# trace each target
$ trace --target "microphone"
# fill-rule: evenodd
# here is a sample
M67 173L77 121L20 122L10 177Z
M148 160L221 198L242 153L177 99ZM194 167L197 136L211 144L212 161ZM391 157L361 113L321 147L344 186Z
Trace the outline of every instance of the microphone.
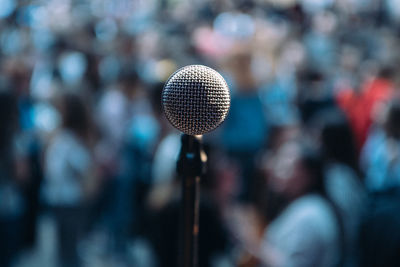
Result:
M197 243L199 227L199 189L200 177L204 172L207 159L202 147L201 140L202 135L211 131L218 127L225 119L228 113L230 106L230 96L229 89L226 82L220 74L211 68L201 65L189 65L178 70L170 76L165 85L162 94L162 103L165 114L168 120L172 125L183 133L181 140L182 144L177 165L177 172L182 180L182 198L180 244L179 262L181 267L197 267Z
M162 95L162 101L165 115L171 124L176 128L182 132L189 135L201 135L211 131L218 127L225 119L228 113L230 105L230 96L229 89L225 80L218 72L208 67L201 65L190 65L180 69L171 75L165 85Z

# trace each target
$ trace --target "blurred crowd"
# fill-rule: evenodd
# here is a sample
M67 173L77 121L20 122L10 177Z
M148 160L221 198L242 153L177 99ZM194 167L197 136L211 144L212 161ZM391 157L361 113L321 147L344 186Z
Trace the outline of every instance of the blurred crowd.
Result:
M180 133L169 125L161 109L161 92L166 79L177 69L189 64L201 64L216 68L228 82L232 101L227 119L217 130L204 136L203 140L208 159L207 171L201 181L199 267L314 266L323 267L346 266L400 266L400 100L398 91L400 67L400 0L86 0L0 0L0 266L97 266L176 267L177 263L179 233L180 183L175 171L180 145Z

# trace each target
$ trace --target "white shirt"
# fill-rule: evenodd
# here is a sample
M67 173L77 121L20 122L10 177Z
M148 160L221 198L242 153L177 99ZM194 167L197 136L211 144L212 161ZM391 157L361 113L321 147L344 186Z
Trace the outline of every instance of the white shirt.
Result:
M91 157L87 148L72 132L63 130L58 133L51 142L45 154L45 173L44 196L49 205L73 205L78 204L82 201L83 195L83 181L88 173L91 165Z
M281 267L298 267L302 266L307 267L329 267L334 266L337 262L339 254L338 227L334 214L330 206L322 197L313 194L304 196L296 200L287 207L268 227L265 233L261 249L261 256L266 266Z

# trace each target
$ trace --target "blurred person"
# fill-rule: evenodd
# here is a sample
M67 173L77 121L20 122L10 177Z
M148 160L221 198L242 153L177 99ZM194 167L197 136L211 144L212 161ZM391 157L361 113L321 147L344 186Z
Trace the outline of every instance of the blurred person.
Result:
M105 211L103 219L106 227L105 231L110 235L110 249L117 259L123 262L127 261L127 254L130 243L139 234L145 211L143 203L152 182L152 173L153 155L159 136L159 124L154 114L154 109L151 103L148 89L134 69L127 66L121 72L115 88L105 91L100 101L98 119L102 133L102 139L99 146L99 156L107 170L104 175L107 180L103 193L106 197Z
M298 85L296 82L296 70L302 65L305 58L304 45L295 39L294 40L288 39L282 45L281 50L276 57L278 57L274 72L268 81L261 87L259 92L265 108L265 113L268 120L272 126L277 126L291 124L297 121L299 114L298 108L295 104L296 97L298 89ZM265 77L265 72L264 68L259 68L262 72Z
M267 168L269 173L268 180L268 186L283 197L287 204L280 214L268 224L264 236L258 256L263 266L336 266L340 257L339 246L339 226L337 214L337 210L325 193L323 167L318 153L297 141L291 140L281 146L274 157L270 158Z
M36 133L22 128L22 132L18 139L19 154L22 158L24 162L24 174L27 178L23 185L24 197L26 200L26 211L24 219L26 232L24 246L28 249L32 249L36 245L37 239L37 235L38 217L41 211L40 194L40 189L43 179L42 153L43 153L42 143L39 139Z
M104 89L99 98L94 114L100 133L100 140L96 147L96 154L104 168L107 178L114 178L118 175L121 152L122 151L130 123L135 112L141 111L148 112L150 108L149 102L143 92L146 91L141 88L141 81L133 66L128 65L123 67L118 73L118 79Z
M24 248L31 249L35 246L37 238L36 232L38 217L40 209L40 188L43 178L42 155L42 143L39 139L38 131L35 127L35 114L34 116L35 101L30 93L30 87L29 83L32 75L31 62L24 60L11 61L7 68L7 75L16 93L18 112L19 130L16 137L17 155L23 165L20 168L25 179L22 185L23 192L26 205L26 211L24 216L25 228Z
M382 129L381 130L377 129L373 132L362 153L364 155L366 178L365 182L368 190L374 192L379 191L383 191L392 187L398 187L400 184L400 136L400 103L398 99L392 101L387 109Z
M152 184L152 172L153 156L156 145L158 141L159 125L151 110L139 109L138 106L143 104L148 100L143 97L134 100L133 106L138 109L133 115L129 123L125 136L120 156L120 164L118 174L116 178L116 190L114 193L113 222L113 228L116 246L116 252L121 253L125 252L130 240L136 238L140 232L146 211L143 204L146 198Z
M26 179L25 166L18 158L16 146L16 138L18 122L17 117L18 112L16 100L12 93L2 91L0 94L0 119L1 123L0 132L0 265L7 267L12 265L16 255L22 247L25 233L24 217L26 214L26 205L23 194L23 185Z
M329 84L326 76L321 70L313 68L306 68L299 71L298 75L298 79L299 91L297 97L298 105L301 117L304 123L307 124L311 121L312 118L322 110L333 107L335 106L334 100L331 95L330 85Z
M117 160L124 138L128 124L132 114L131 97L133 88L132 87L132 82L137 79L137 75L129 77L128 75L121 74L122 77L119 77L119 81L111 86L111 88L105 88L105 89L99 100L96 115L96 119L102 134L102 139L100 143L99 153L103 153L99 156L105 157L104 161L108 162L107 164L111 170L109 170L115 174L118 160Z
M30 94L30 88L29 84L31 76L31 65L29 60L18 58L7 58L1 67L2 73L6 74L5 83L10 88L12 88L13 94L10 105L15 105L14 116L9 123L16 123L18 127L16 127L13 136L13 148L10 155L16 159L18 163L18 176L21 177L19 184L22 190L25 206L25 210L23 215L24 229L23 247L27 249L32 249L36 241L36 235L37 217L39 213L40 205L40 185L43 177L42 173L41 154L41 144L35 126L34 106L35 102Z
M357 149L354 140L351 128L344 114L338 109L330 109L321 112L314 117L313 130L318 132L316 137L319 141L323 154L325 169L325 189L328 196L335 204L339 211L343 228L341 232L342 238L341 251L344 255L342 259L341 266L357 266L359 254L358 248L359 232L361 221L366 211L367 196L363 185L361 181L362 175L358 165Z
M44 198L51 212L54 217L57 229L59 256L61 266L80 266L81 264L78 256L77 245L82 238L87 217L86 204L94 190L93 163L91 149L91 128L90 119L84 103L77 95L71 94L66 94L61 97L60 109L62 116L62 127L58 130L50 141L45 154L45 181L43 189Z
M232 239L234 240L236 265L242 267L248 267L259 266L259 253L257 252L263 240L265 230L268 224L276 218L287 205L286 198L281 194L276 192L268 183L266 176L267 171L265 166L269 159L274 157L285 143L299 135L300 127L299 122L294 120L288 120L278 124L273 124L270 131L268 142L261 153L256 159L255 180L255 189L253 193L253 201L250 203L237 203L231 201L230 205L225 208L225 212L227 219L227 223L231 232ZM229 169L231 173L235 174L235 164Z
M318 69L325 74L329 74L337 63L336 61L337 59L338 45L337 40L334 35L337 22L336 14L328 11L320 11L310 16L312 21L311 29L303 35L303 42L307 53L309 66L315 69Z
M368 69L369 66L362 63L362 55L363 51L354 45L345 43L344 42L340 48L340 52L339 56L338 65L333 76L333 86L334 94L338 94L342 90L347 90L351 88L357 91L365 73L365 69Z
M358 149L360 151L366 140L371 126L374 120L374 114L378 113L383 104L392 97L394 89L393 79L393 68L389 66L387 67L382 66L378 74L371 73L367 73L368 76L364 78L359 89L357 88L350 88L339 91L336 95L335 99L339 106L344 112L348 118L352 126L356 140Z
M366 181L366 185L369 192L370 200L368 204L368 211L362 223L361 228L360 247L361 253L360 266L373 267L381 266L385 267L393 266L397 266L400 261L400 256L399 252L400 244L400 235L398 230L400 223L400 159L399 155L400 147L400 101L396 98L388 106L384 116L383 125L376 125L376 127L371 133L363 150L364 157L367 159L365 163Z
M126 190L131 190L130 184L125 190L125 178L131 178L129 174L126 175L122 172L124 160L124 147L128 136L129 128L133 114L133 96L137 90L138 81L138 75L128 67L127 66L118 73L117 80L109 86L104 88L95 108L94 114L99 131L99 140L96 144L95 151L95 156L101 170L101 176L103 183L97 201L96 214L101 224L106 227L106 231L114 240L118 234L121 239L120 230L116 222L123 220L120 216L124 216L123 203L129 199L130 192Z
M238 162L240 170L240 184L241 191L239 194L240 199L244 201L251 201L252 190L254 190L254 182L253 178L254 172L254 160L256 155L262 148L268 137L269 126L264 111L264 107L258 94L258 88L251 69L251 62L252 60L250 51L245 50L236 52L231 59L230 67L233 75L234 81L231 103L228 117L221 127L221 143L232 158Z

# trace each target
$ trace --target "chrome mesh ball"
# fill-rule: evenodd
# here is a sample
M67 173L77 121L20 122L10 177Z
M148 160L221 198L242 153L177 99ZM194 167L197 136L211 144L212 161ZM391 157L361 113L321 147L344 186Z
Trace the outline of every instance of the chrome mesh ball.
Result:
M162 94L162 102L165 114L170 123L176 128L182 132L189 135L201 135L211 131L218 127L225 119L229 110L230 104L230 96L229 89L226 82L220 74L214 70L208 67L200 65L189 65L178 70L169 78L164 87Z

